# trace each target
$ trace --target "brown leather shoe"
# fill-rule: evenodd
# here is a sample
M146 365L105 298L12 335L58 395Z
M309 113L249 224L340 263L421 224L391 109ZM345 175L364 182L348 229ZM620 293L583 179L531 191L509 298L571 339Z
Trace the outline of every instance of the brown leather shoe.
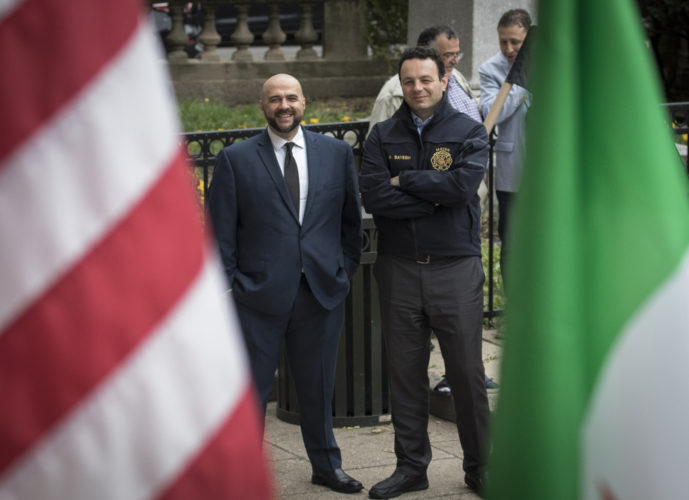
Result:
M312 476L312 483L314 484L326 486L334 491L344 493L355 493L361 491L363 487L362 483L353 478L347 474L341 469L336 469L329 471L318 470L314 469Z

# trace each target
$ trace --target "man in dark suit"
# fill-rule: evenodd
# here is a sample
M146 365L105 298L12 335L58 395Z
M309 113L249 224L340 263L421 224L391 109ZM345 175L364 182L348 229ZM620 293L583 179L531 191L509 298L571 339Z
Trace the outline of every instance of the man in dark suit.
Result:
M363 239L360 202L352 150L346 142L302 129L300 125L306 105L300 82L290 75L277 74L264 83L259 103L268 123L267 131L222 150L218 156L208 200L210 216L242 327L256 386L265 411L283 340L298 398L302 436L313 469L312 482L346 494L360 491L363 485L342 471L340 451L332 431L332 401L339 336L344 318L344 302L349 290L350 280L359 263Z

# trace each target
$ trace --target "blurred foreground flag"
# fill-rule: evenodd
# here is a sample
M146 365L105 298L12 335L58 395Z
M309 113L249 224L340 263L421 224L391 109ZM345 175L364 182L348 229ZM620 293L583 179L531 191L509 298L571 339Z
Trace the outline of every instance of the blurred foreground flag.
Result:
M38 500L270 498L272 491L263 455L260 426L236 320L223 295L223 277L202 227L183 153L178 146L177 119L154 38L142 16L139 0L11 0L0 2L0 42L4 72L0 82L0 311L0 499Z
M526 162L511 236L513 245L501 394L494 429L494 451L487 494L489 499L560 500L575 499L628 500L689 498L686 466L689 462L689 227L688 185L665 118L655 70L643 41L640 19L631 0L548 0L539 3L539 27L533 60L533 105L528 118Z

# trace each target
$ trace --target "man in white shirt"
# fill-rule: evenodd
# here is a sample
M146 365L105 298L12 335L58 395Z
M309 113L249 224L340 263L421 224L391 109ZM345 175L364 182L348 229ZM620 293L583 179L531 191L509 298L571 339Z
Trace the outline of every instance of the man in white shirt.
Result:
M436 25L423 30L417 40L417 46L429 46L436 49L440 54L443 60L446 74L450 75L446 91L452 107L481 123L482 119L477 103L479 99L473 94L467 79L455 68L462 56L459 39L453 29L445 25ZM376 99L369 121L369 132L375 124L390 118L403 102L402 88L397 73L387 81L381 89Z

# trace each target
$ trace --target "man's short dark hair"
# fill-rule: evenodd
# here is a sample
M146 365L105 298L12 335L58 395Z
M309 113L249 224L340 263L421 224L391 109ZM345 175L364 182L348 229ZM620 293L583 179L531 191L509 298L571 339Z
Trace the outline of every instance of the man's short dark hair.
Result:
M458 38L456 34L452 28L446 25L436 25L431 27L427 28L420 33L417 40L417 46L430 46L440 34L444 35L449 39Z
M404 61L412 59L431 59L437 64L439 79L442 79L445 74L445 69L443 60L439 53L435 48L423 46L418 46L416 47L406 49L401 55L398 67L398 76L401 77L401 68Z
M513 9L504 13L499 20L498 27L507 27L515 25L523 28L529 30L532 23L531 17L527 11L523 9Z

